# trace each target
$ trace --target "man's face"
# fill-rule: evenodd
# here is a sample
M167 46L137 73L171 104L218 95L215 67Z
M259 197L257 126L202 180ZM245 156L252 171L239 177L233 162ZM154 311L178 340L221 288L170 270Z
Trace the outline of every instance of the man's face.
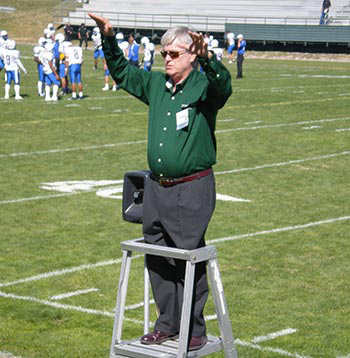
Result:
M166 74L170 76L174 81L176 83L186 78L188 74L192 71L193 67L193 63L195 60L196 56L192 54L186 49L186 45L178 43L179 42L175 41L174 42L166 46L162 49L165 64L165 68Z

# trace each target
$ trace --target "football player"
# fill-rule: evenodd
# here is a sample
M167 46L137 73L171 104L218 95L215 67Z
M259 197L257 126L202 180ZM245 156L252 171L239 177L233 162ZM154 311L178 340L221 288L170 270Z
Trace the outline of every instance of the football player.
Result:
M34 46L33 51L34 54L33 59L37 64L38 78L37 86L38 92L38 96L44 96L44 78L43 65L40 60L40 56L45 50L46 39L44 37L40 37L38 43L38 45Z
M71 99L75 100L78 98L83 100L83 86L81 76L81 70L84 59L83 58L83 49L79 46L75 46L71 45L66 48L65 52L65 56L66 70L68 67L69 76L72 88L72 95ZM77 98L77 83L79 92Z
M2 58L4 63L6 74L5 94L4 98L9 99L10 86L12 82L14 83L15 99L19 100L24 98L20 95L20 73L19 68L26 74L28 74L22 63L20 59L20 52L16 48L16 44L15 40L9 39L7 42L7 47L2 53Z
M61 86L62 90L61 94L65 95L71 92L71 91L68 86L68 69L66 68L65 57L65 52L67 47L72 45L72 43L68 41L65 41L65 39L64 35L59 33L60 34L57 34L55 38L59 43L59 49L58 47L59 55L59 68L58 70L61 83Z
M222 62L223 56L223 51L225 51L221 48L219 48L219 44L218 40L214 39L213 38L211 45L211 51L215 53L217 60L220 60L218 61Z
M8 38L8 34L6 30L1 30L0 35L0 72L4 67L4 63L1 57L1 53L5 50L7 46L6 46Z
M102 58L101 59L104 64L104 54L102 48L102 42L101 37L100 30L98 27L94 27L93 30L91 37L92 39L94 51L94 69L96 70L98 66L98 58Z
M53 53L53 48L54 44L51 42L45 43L45 51L41 53L39 57L40 61L43 65L43 69L45 81L45 101L57 101L58 99L57 95L60 82L59 81L59 76L53 63L54 58ZM53 89L52 98L51 96L51 85Z
M144 56L142 61L144 64L144 70L147 71L151 71L152 66L154 62L154 57L155 47L153 43L151 43L148 37L144 36L143 38L142 36L141 42L144 48Z

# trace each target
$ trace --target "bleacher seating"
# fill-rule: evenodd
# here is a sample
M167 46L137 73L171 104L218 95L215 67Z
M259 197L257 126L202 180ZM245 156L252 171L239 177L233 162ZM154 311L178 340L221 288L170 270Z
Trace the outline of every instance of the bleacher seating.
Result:
M217 32L224 33L226 24L246 24L287 25L318 25L321 11L322 0L215 0L194 0L190 3L184 0L169 1L163 0L89 0L81 3L80 7L60 18L55 22L65 23L69 22L73 25L79 25L83 22L88 26L96 26L86 13L92 12L108 18L115 28L143 29L154 30L164 30L175 25L187 25L199 31ZM350 0L338 0L332 2L329 25L350 25Z

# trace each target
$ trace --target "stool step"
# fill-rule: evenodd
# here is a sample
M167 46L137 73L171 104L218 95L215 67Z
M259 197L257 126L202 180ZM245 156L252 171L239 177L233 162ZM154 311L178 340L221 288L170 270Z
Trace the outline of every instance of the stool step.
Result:
M141 343L139 339L135 340L129 341L123 341L122 343L114 345L114 355L110 358L122 358L126 357L139 358L144 358L148 357L153 358L176 358L178 355L178 350L179 340L169 340L159 345L146 345ZM203 356L222 350L223 348L222 342L220 337L208 336L208 341L206 345L200 349L193 351L187 352L187 357L199 357Z

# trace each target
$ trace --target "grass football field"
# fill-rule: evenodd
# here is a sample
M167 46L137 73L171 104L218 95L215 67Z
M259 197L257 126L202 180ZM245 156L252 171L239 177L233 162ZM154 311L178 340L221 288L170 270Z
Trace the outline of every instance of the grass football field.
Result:
M340 358L350 357L350 202L349 198L350 158L350 63L334 62L264 60L245 59L243 79L237 81L235 64L231 66L233 94L219 114L217 124L218 160L215 166L218 199L217 206L206 236L207 243L216 245L223 283L239 358L273 358L277 357ZM104 73L100 63L98 71L93 70L92 51L86 51L83 71L84 99L74 102L63 96L57 103L46 103L36 92L37 75L30 45L21 45L22 63L30 73L21 78L22 101L4 100L4 81L1 72L0 106L0 357L45 358L94 358L109 357L121 254L120 242L142 236L141 225L128 223L121 219L121 189L124 172L146 169L147 107L123 91L103 92ZM142 335L143 259L136 256L132 263L124 325L123 338L131 339ZM219 335L212 296L206 306L208 334ZM154 70L162 70L162 62L158 54ZM155 320L156 310L151 304L151 320ZM223 357L223 351L212 356Z

